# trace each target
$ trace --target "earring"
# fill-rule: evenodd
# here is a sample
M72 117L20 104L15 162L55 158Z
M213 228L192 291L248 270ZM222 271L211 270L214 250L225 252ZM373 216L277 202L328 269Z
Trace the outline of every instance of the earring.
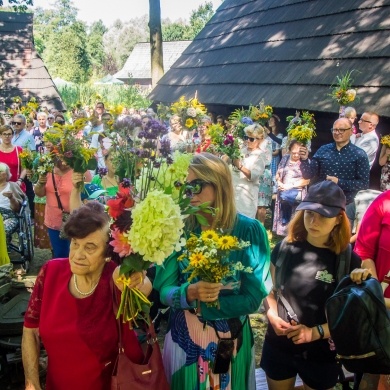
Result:
M111 258L110 257L106 257L105 259L105 263L106 261L107 263L111 261Z

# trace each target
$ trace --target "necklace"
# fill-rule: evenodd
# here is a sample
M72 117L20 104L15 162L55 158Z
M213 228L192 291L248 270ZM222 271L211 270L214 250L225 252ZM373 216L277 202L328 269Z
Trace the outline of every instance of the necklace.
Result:
M98 284L100 280L101 274L100 275L96 283L92 288L90 291L83 293L85 292L80 291L77 285L77 283L76 274L73 274L74 286L76 290L80 295L84 296L88 296L92 294L95 290L96 289Z
M115 182L112 181L108 176L107 174L105 177L104 175L104 178L106 182L106 184L107 184L107 183L112 185L114 187L118 186L118 183L117 183L115 178L114 177ZM107 185L105 187L108 188L109 186Z

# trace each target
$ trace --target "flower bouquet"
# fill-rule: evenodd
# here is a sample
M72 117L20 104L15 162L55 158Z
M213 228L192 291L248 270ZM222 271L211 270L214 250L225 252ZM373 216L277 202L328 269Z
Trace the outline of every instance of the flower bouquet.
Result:
M238 271L249 273L253 272L252 267L244 267L241 262L237 262L233 263L229 258L231 251L240 250L250 246L250 242L241 241L236 237L212 230L207 230L202 232L199 237L192 233L186 243L183 253L178 257L178 261L188 261L188 264L182 273L189 273L188 282L199 280L215 283L219 283L229 276L233 276ZM207 304L208 307L218 307L219 303L218 300Z
M285 119L289 122L289 124L286 130L288 135L289 139L295 139L300 142L304 145L307 145L310 140L316 135L315 130L316 128L315 123L314 114L312 114L307 111L302 111L302 117L298 111L296 117L290 116Z
M245 135L244 128L249 125L251 125L254 123L250 115L251 114L250 109L246 110L242 108L241 109L237 109L235 110L229 115L228 119L229 121L232 125L232 134L242 139L243 139Z
M196 97L192 99L186 100L183 95L178 101L171 104L170 109L171 116L173 115L177 115L181 118L181 122L183 126L190 130L196 129L198 125L201 118L206 115L206 109L204 105L198 101Z
M179 251L186 241L182 238L184 223L184 219L187 215L195 214L201 224L205 222L197 213L201 210L206 212L210 209L205 205L195 207L190 205L190 190L187 185L183 185L192 156L176 152L171 156L169 145L159 141L160 137L168 131L165 126L156 121L151 120L146 128L138 134L139 140L136 146L127 147L122 145L116 152L129 161L128 166L131 179L125 178L120 185L116 199L107 200L108 212L112 218L111 231L113 240L110 244L121 259L120 274L119 281L124 285L117 317L123 316L123 322L129 322L129 326L137 325L137 320L147 320L147 316L151 303L139 290L129 288L129 277L134 272L138 272L148 269L151 264L161 264L175 250Z
M208 130L208 134L211 140L212 146L216 153L227 155L231 160L237 159L241 157L241 148L242 144L237 136L230 133L226 133L226 131L220 124L216 124L210 126Z
M353 81L351 77L353 70L349 72L344 75L336 77L337 83L331 86L332 90L331 94L329 96L334 100L341 106L344 106L354 101L356 97L357 93L356 89L352 88L352 83Z
M56 124L54 128L58 131L52 139L55 140L53 154L58 156L62 160L76 172L79 173L84 173L88 170L95 170L97 166L97 161L95 155L97 150L93 148L89 148L85 146L84 140L76 137L79 132L86 126L86 118L80 118L75 121L73 125L68 125L68 124L61 126ZM79 183L79 187L83 192L84 188L84 182ZM60 140L58 139L58 135L60 135Z
M249 107L250 117L253 121L258 122L262 125L265 125L271 117L273 113L273 108L269 105L265 105L264 100L265 99L262 99L259 104L258 106L251 106Z
M390 135L388 135L381 137L381 141L380 139L381 144L386 146L386 147L390 148Z
M23 148L22 152L19 153L19 156L21 163L22 168L24 169L31 170L29 171L33 170L33 163L37 156L37 152L36 151L32 151L28 148Z
M38 178L52 172L54 168L53 156L50 152L45 154L39 154L34 161L32 170L33 174L31 178L32 183L33 182L37 182Z
M35 112L37 111L39 107L39 103L37 103L36 98L32 97L24 106L23 103L22 98L18 96L12 98L13 103L11 108L7 108L7 112L8 114L13 116L17 114L22 114L26 116L27 117L29 116L31 112Z

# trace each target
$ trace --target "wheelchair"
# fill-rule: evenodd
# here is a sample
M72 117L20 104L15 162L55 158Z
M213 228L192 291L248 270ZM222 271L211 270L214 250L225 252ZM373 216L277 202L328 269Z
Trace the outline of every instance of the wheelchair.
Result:
M16 231L13 235L12 241L8 245L8 252L17 252L20 256L15 259L14 256L11 256L11 263L16 264L20 264L26 272L28 272L30 263L32 262L34 255L33 235L32 233L31 220L30 209L28 205L28 200L24 199L21 206L20 210L17 215L18 219L18 226Z

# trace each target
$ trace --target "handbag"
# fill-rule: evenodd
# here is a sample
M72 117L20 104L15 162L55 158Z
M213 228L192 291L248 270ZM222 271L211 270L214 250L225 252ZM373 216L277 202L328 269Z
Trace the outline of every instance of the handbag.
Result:
M62 239L66 239L67 238L63 231L63 227L70 215L70 213L65 211L63 207L59 196L57 187L53 171L52 173L52 177L53 185L58 206L62 213L62 224L59 237Z
M117 320L119 341L118 345L119 351L113 370L111 378L111 390L145 390L150 389L171 390L165 374L161 353L153 323L151 322L146 331L147 341L147 347L144 360L142 364L138 364L131 361L124 352L124 347L122 341L122 323L120 319ZM114 313L116 313L118 306L116 293L113 288L114 301L113 303Z

